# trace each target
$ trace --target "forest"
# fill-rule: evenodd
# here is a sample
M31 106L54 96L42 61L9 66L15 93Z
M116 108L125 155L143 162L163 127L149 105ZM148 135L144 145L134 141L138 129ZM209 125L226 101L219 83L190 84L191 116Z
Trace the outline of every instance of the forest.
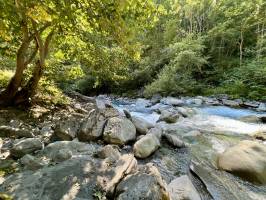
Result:
M0 200L266 200L266 0L0 0Z
M159 0L120 0L88 1L44 0L40 1L28 0L19 1L1 0L0 5L0 87L2 91L0 98L2 104L19 104L27 103L32 100L34 96L49 102L63 103L63 93L70 91L77 91L87 95L92 95L104 93L132 96L139 94L149 97L155 94L178 96L185 96L227 94L234 98L241 98L261 100L266 100L266 27L266 3L262 0Z

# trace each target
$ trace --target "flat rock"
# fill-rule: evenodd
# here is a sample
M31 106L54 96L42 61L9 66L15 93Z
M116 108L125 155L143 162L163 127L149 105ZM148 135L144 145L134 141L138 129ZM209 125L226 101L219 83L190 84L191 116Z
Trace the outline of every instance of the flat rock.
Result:
M61 199L64 200L81 199L94 200L95 198L94 194L98 189L103 192L103 194L113 195L116 185L128 174L136 167L136 161L133 155L126 154L110 166L105 160L100 159L96 159L88 155L84 156L74 157L66 161L56 165L40 169L36 171L27 171L9 176L6 179L0 187L0 191L4 191L15 199L18 200L34 200L38 199L47 200L57 200Z
M257 183L262 184L266 184L266 145L260 143L255 141L251 141L245 140L236 145L225 150L225 152L218 156L217 164L220 170L224 170L241 177L246 180Z

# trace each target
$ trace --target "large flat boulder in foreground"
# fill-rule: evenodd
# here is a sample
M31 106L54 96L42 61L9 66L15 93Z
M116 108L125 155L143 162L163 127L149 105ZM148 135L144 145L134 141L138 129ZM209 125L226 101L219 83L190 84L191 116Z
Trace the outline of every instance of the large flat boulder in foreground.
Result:
M0 191L10 194L15 200L35 200L39 199L46 200L72 200L80 199L95 200L94 193L101 191L112 196L116 186L121 180L125 176L133 170L136 166L136 161L133 155L126 154L111 165L104 159L96 159L88 155L74 157L57 165L42 168L37 171L27 171L9 176L0 187Z
M266 145L255 141L250 141L246 140L241 142L235 146L229 148L223 153L218 157L218 167L223 170L224 170L241 177L246 180L257 183L262 184L266 184Z

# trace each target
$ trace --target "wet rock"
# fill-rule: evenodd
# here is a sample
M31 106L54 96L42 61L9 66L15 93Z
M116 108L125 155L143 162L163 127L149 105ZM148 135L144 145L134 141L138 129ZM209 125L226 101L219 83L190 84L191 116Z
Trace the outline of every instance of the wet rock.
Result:
M182 115L184 117L190 117L195 114L195 110L191 109L193 108L181 107L177 107L176 109L180 115Z
M203 100L199 98L192 98L194 99L190 99L186 100L187 104L191 104L194 105L199 106L203 104Z
M41 168L45 166L48 163L46 163L40 159L28 154L27 154L20 159L20 163L26 168L24 169L32 170L36 170Z
M11 147L10 154L14 157L19 158L27 154L28 154L32 153L43 148L43 144L39 139L35 138L28 138L26 139L18 140L14 142L12 149Z
M161 115L158 121L164 121L168 123L175 123L178 119L180 116L177 111L176 111L172 109L167 109L169 110L163 110L161 113Z
M136 116L132 116L131 119L132 123L135 125L137 132L137 133L145 135L148 131L151 128L155 126L144 119Z
M159 103L162 98L162 96L160 94L156 94L152 96L151 101L151 102L153 105Z
M148 132L147 134L151 134L156 136L160 142L162 135L163 131L162 130L160 127L153 127L155 128L151 128Z
M34 137L34 136L33 132L27 129L23 128L16 128L9 126L0 126L0 137L9 137L20 138L25 137L29 138Z
M260 103L258 108L256 109L259 111L266 112L266 103Z
M175 147L180 148L185 147L185 143L180 139L176 136L171 134L165 134L167 133L163 134L163 138L165 138L169 144Z
M239 120L244 122L251 123L260 123L261 121L261 120L258 116L252 115L248 115L250 116L246 116L239 118Z
M154 152L160 147L160 143L158 138L154 135L150 134L148 134L144 136L134 144L133 151L135 156L139 158L146 158L152 154Z
M241 106L249 108L258 108L259 104L260 103L256 102L255 102L248 101L244 102Z
M130 112L128 110L124 109L123 111L126 117L126 118L131 119L131 117L132 117Z
M265 141L266 141L266 131L261 131L257 132L253 134L252 133L252 137L253 137L258 140Z
M167 187L168 190L171 198L171 200L201 200L201 198L199 194L194 186L187 175L184 175L173 180Z
M127 143L136 139L136 129L134 125L129 119L121 117L113 117L109 119L104 129L104 131L103 136L105 141L112 144L117 144L122 145Z
M168 97L161 99L161 103L174 106L181 106L185 104L186 103L182 100L177 98L171 97Z
M61 120L56 126L54 134L55 134L58 139L68 141L73 140L77 135L78 131L80 127L80 124L78 119L76 119L72 118L72 119L65 120Z
M266 183L266 146L258 142L253 141L249 141L245 140L232 147L227 149L225 152L218 156L217 164L220 169L224 170L241 177L246 180L257 183L264 184Z
M105 160L95 158L89 155L74 157L59 164L42 168L36 171L26 171L9 176L0 187L0 189L11 195L15 200L26 200L47 199L51 200L66 199L83 199L94 200L95 189L97 188L105 194L113 195L114 189L121 179L132 171L136 166L136 161L133 155L124 155L110 166Z
M151 106L151 102L149 100L141 98L139 98L137 99L135 105L136 103L136 107L141 108L143 108Z
M168 193L166 189L166 185L164 181L163 181L159 172L156 167L152 166L152 164L148 164L145 166L141 167L138 171L127 176L119 183L116 189L116 200L125 200L134 199L138 200L142 199L149 200L170 200L169 194Z
M212 106L217 105L221 105L221 104L218 99L214 98L206 98L205 100L205 104L210 105L214 105Z
M226 99L222 99L222 103L227 106L234 107L239 107L240 103L239 105L239 102L231 100Z
M104 159L108 158L113 161L118 160L121 156L121 155L117 147L118 146L109 145L107 145L105 146L98 151L97 156L100 158Z

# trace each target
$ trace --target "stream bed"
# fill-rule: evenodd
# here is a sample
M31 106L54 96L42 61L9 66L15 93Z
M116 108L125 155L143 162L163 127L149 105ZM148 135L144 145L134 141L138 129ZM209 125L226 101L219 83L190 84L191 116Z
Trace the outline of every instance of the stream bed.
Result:
M163 122L156 123L161 115L155 110L163 107L167 108L169 106L159 103L155 105L151 105L144 100L139 102L134 100L126 101L121 101L114 100L113 105L122 113L124 109L128 110L132 115L137 116L156 125L161 127L167 133L175 134L189 145L188 147L179 149L169 146L166 142L162 141L161 148L148 158L139 162L144 163L152 162L157 166L161 173L164 180L168 183L177 177L187 174L190 178L200 194L202 199L229 200L266 200L266 186L258 186L243 180L229 173L217 169L216 163L217 155L226 149L246 139L252 140L252 134L256 132L266 132L266 125L262 123L249 123L238 120L239 118L252 115L261 116L265 116L266 113L256 111L248 109L240 109L223 106L188 106L188 108L193 110L194 114L188 117L179 119L176 123L170 124ZM197 130L202 134L191 134Z

